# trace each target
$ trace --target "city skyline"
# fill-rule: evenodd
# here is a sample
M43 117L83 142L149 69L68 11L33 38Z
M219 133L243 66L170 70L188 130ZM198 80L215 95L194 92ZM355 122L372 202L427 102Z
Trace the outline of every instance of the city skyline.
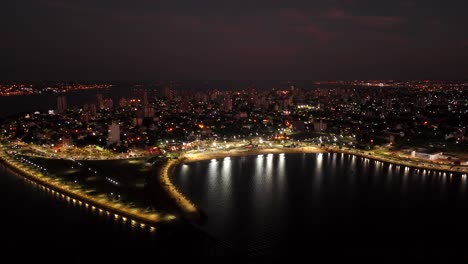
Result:
M400 0L379 2L369 1L290 1L286 4L274 1L251 4L235 2L222 5L214 1L197 2L181 1L166 3L147 1L128 2L120 1L71 1L40 0L3 3L0 19L5 27L0 28L0 32L5 40L1 44L0 80L148 80L169 79L188 80L219 79L313 79L464 79L468 70L468 32L464 27L468 22L464 12L468 7L466 1L451 1L449 5L441 1Z
M228 257L272 259L282 256L311 254L302 250L304 244L314 245L314 258L329 257L339 250L348 250L350 258L362 258L377 250L394 250L393 259L446 257L446 251L439 251L447 242L464 233L467 206L468 132L465 122L468 114L467 87L466 82L409 81L316 82L313 87L285 83L280 88L260 89L250 86L237 89L193 89L180 83L105 85L60 83L34 87L19 84L2 86L2 110L12 105L16 114L5 117L0 124L0 157L4 170L1 187L25 195L29 188L10 188L9 171L17 173L12 179L24 178L24 184L44 193L53 202L46 206L29 203L26 211L18 210L16 200L6 199L7 214L16 225L29 225L24 238L18 237L18 227L6 235L18 243L37 241L48 246L60 243L57 248L77 242L77 248L89 247L89 241L96 241L100 248L121 248L165 256L183 251L186 255L202 257L214 255ZM408 245L426 245L432 252L405 253ZM53 225L31 224L28 212ZM42 102L30 108L22 110L28 100ZM116 229L105 234L93 232L111 226ZM76 215L59 208L65 205L81 213ZM448 224L459 231L454 236L445 228ZM129 239L126 234L138 234L139 240ZM63 216L59 222L51 221L56 215ZM48 234L34 237L29 232ZM389 237L387 227L395 231ZM337 247L337 241L347 241ZM467 247L457 242L459 248ZM34 200L41 196L31 195Z
M122 254L160 259L220 257L224 259L254 262L306 259L312 262L358 262L413 263L425 260L447 263L464 259L468 243L462 239L468 232L468 54L468 0L318 0L202 1L116 0L19 0L0 3L0 207L3 213L1 238L8 257L18 258L18 251L35 251L68 256L122 258Z

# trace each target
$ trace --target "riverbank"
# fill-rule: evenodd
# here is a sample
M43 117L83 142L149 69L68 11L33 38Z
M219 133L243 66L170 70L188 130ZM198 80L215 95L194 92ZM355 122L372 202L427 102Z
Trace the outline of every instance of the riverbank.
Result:
M162 215L158 213L152 213L142 212L136 208L130 208L122 204L111 201L103 197L94 197L72 187L48 177L41 173L28 168L11 157L3 151L0 152L0 160L13 171L17 173L33 183L41 186L47 190L57 194L63 198L70 199L73 203L77 203L84 206L97 210L101 213L105 213L123 221L130 221L135 224L138 224L142 227L148 226L152 230L154 230L158 223L167 222L176 218L172 215Z

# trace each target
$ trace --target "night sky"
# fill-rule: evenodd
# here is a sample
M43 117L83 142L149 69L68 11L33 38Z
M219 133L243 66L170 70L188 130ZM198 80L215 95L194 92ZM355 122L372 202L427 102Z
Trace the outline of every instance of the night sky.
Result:
M130 1L107 0L99 1L47 0L14 0L0 3L0 81L11 80L140 80L273 79L319 80L330 79L468 79L468 0L408 0L378 1L374 0L240 1L201 0L179 1L136 0Z

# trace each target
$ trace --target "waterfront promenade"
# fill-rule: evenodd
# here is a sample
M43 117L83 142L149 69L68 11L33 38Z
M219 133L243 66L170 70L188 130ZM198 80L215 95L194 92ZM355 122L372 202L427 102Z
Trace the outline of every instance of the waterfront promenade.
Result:
M331 152L348 154L370 159L382 162L390 163L395 165L404 166L410 168L421 169L431 171L438 171L452 173L459 173L464 175L468 173L468 166L458 166L446 164L435 163L428 161L418 160L410 158L394 157L382 155L371 150L371 151L358 150L345 148L331 147L323 147L323 152Z
M176 204L186 218L191 219L200 219L201 213L197 206L178 189L172 182L171 178L174 172L174 168L180 164L229 157L234 157L254 155L290 153L322 153L327 152L348 154L362 157L363 158L394 164L406 168L413 168L417 170L422 170L444 172L465 177L468 172L468 166L455 166L447 164L439 164L427 161L416 160L404 157L384 155L372 150L367 151L329 146L323 147L316 145L304 145L296 147L286 147L276 146L249 148L237 147L233 147L229 149L215 149L203 151L185 151L179 153L178 158L172 159L168 159L166 163L162 165L159 174L160 184L170 197ZM170 214L151 213L145 212L136 208L131 208L120 202L111 200L104 195L90 195L76 186L57 180L45 175L32 167L22 163L9 154L7 146L2 146L0 150L0 158L5 164L29 180L34 182L64 197L68 197L76 202L122 219L136 222L154 227L158 222L174 220L175 216Z
M131 208L117 201L112 201L103 195L91 195L73 185L65 183L49 177L40 172L28 167L27 165L23 164L16 160L7 153L4 147L0 147L0 160L14 171L34 183L39 185L55 194L56 194L63 198L70 199L74 203L97 210L101 213L109 215L124 222L130 221L134 224L138 224L142 227L148 226L152 231L156 227L158 223L170 221L176 218L170 214L153 213L145 212L137 208Z

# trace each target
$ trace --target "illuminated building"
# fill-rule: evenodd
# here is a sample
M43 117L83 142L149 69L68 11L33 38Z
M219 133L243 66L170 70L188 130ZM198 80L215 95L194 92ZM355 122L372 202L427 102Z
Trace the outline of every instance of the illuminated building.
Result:
M317 131L322 132L327 130L327 125L323 120L319 120L319 121L314 122L314 130Z
M66 113L67 108L66 97L64 96L60 96L58 97L57 98L57 112L58 114L62 114Z
M117 123L113 122L109 127L108 133L108 137L107 144L109 145L116 144L120 144L120 125Z

